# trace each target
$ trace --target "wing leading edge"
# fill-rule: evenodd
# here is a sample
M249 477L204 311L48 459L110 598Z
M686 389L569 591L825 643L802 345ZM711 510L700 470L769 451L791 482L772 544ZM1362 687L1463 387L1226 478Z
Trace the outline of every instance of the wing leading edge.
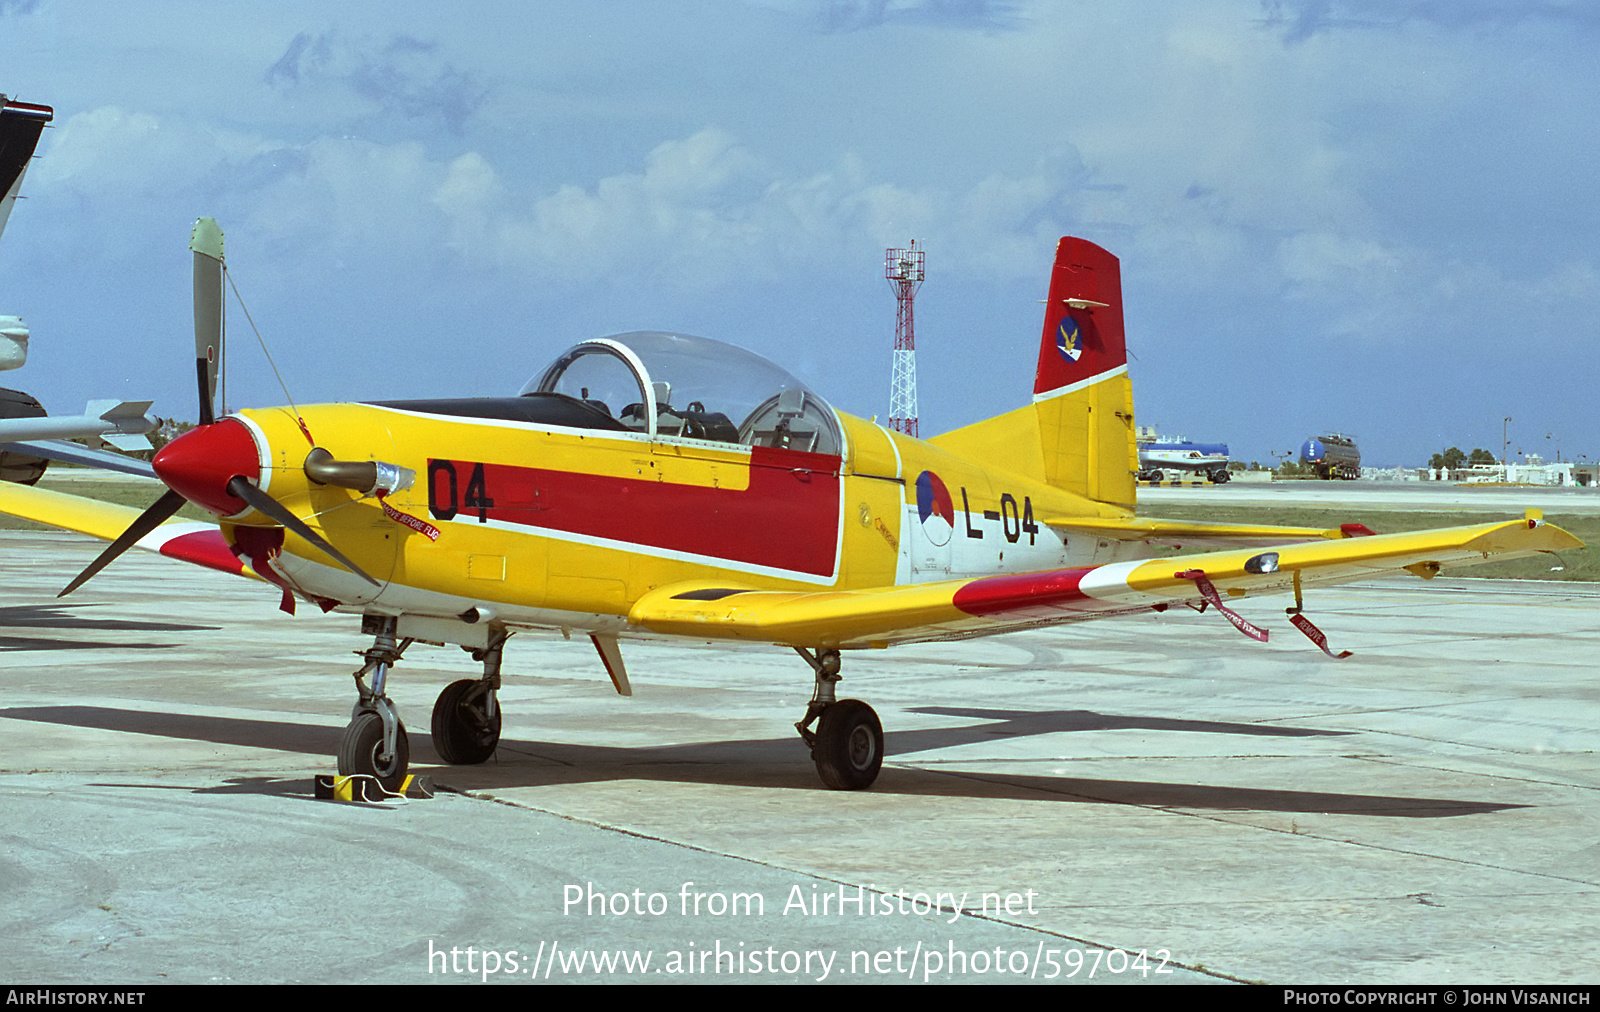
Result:
M1349 582L1406 571L1429 578L1445 567L1583 547L1581 540L1530 515L1527 519L1471 526L1222 551L1092 567L850 591L774 591L702 582L664 587L645 595L630 610L629 621L652 632L708 638L726 638L820 647L881 647L892 643L978 636L1037 625L1082 620L1203 600L1195 575L1201 572L1221 594L1231 598L1292 592L1299 587Z
M29 486L0 481L0 512L108 541L116 540L141 513L139 509ZM235 556L216 525L202 522L169 520L138 541L136 546L170 557L232 574L258 578L253 571Z

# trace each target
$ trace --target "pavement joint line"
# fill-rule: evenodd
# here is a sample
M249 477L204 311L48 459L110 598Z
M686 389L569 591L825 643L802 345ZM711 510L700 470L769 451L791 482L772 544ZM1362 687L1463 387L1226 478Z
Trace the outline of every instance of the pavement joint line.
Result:
M759 859L656 835L547 808L521 801L440 785L438 789L447 789L463 797L546 814L563 820L652 842L845 886L862 888L878 895L894 895L884 890L825 873ZM1064 940L1107 951L1117 950L1129 953L1129 949L1042 927L995 917L967 912L964 916ZM1213 969L1199 963L1191 964L1170 960L1167 965L1236 983L1261 983L1255 980ZM936 908L941 913L956 913L942 905Z
M1353 755L1345 757L1379 764L1396 766L1408 769L1428 769L1436 772L1506 781L1589 791L1600 791L1600 786L1564 781L1542 780L1529 777L1520 777L1486 771L1472 771L1437 765L1407 761L1402 758L1374 754L1369 756ZM1579 755L1593 754L1586 751L1563 754ZM1547 755L1553 753L1537 753Z
M1069 791L1054 791L1036 787L1028 788L1042 793L1084 798L1090 801L1103 804L1114 804L1182 817L1195 818L1235 827L1257 830L1384 853L1391 853L1463 866L1479 868L1511 874L1568 882L1600 889L1600 882L1528 869L1514 868L1487 862L1359 841L1312 832L1265 826L1174 806L1149 805L1126 802L1117 802ZM951 773L955 775L992 783L979 774Z
M1374 729L1363 729L1360 733L1386 736L1404 740L1446 745L1472 750L1481 754L1518 755L1535 755L1540 753L1526 749L1519 749L1473 742L1465 742L1443 737ZM1575 750L1570 752L1548 752L1542 754L1568 754L1577 755L1588 754L1589 750ZM1537 727L1543 725L1526 725Z
M1426 890L1409 893L1344 895L1340 894L1321 894L1313 896L1287 897L1265 897L1255 902L1267 907L1294 906L1335 902L1382 902L1412 900L1420 903L1420 896L1441 897L1440 893ZM1233 900L1212 900L1187 898L1176 902L1140 902L1116 901L1116 907L1123 909L1137 909L1160 910L1218 906L1233 902ZM1570 890L1553 891L1547 892L1532 892L1507 893L1486 891L1459 894L1476 898L1499 897L1517 898L1521 897L1560 898L1573 896ZM1052 909L1073 910L1078 909L1093 910L1107 906L1105 902L1057 904ZM1430 906L1442 905L1423 903Z
M1467 867L1479 868L1513 875L1548 879L1600 889L1600 882L1529 869L1510 867L1488 862L1366 842L1297 829L1291 830L1232 820L1221 816L1173 808L1160 808L1156 806L1136 806L1146 807L1238 827L1247 828L1366 850L1402 855Z
M1453 708L1465 706L1475 706L1485 703L1498 703L1518 700L1519 696L1502 696L1434 704L1424 704L1377 708L1363 708L1276 717L1247 722L1264 726L1268 726L1281 721L1302 721L1324 719L1331 717L1404 712ZM1391 733L1379 730L1370 733Z
M1304 755L1285 753L1198 753L1190 755L1119 755L1030 758L999 757L979 760L962 758L934 759L905 768L912 769L935 765L950 764L970 765L979 763L988 764L1023 764L1122 761L1166 761L1236 759L1303 759ZM1349 755L1341 754L1340 758L1366 758L1358 754Z

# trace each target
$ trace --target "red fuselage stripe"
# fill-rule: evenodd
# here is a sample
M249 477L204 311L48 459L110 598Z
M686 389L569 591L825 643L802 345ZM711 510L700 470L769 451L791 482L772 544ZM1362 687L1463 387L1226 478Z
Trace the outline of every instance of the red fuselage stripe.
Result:
M642 478L622 478L499 464L429 460L429 509L434 519L468 523L488 520L819 576L833 576L838 553L840 484L839 457L753 447L747 490L678 484ZM440 467L446 463L454 473L454 517L449 516L451 478ZM475 472L482 466L481 488Z

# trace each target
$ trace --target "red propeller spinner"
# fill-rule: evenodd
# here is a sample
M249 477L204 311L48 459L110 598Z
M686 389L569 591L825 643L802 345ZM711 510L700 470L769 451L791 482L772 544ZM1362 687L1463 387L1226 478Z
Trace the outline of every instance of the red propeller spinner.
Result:
M234 419L225 419L215 423L197 427L171 441L155 457L152 463L158 477L170 488L188 500L219 516L230 516L244 511L248 504L229 491L229 483L238 476L254 482L260 478L260 465L255 441L244 424Z

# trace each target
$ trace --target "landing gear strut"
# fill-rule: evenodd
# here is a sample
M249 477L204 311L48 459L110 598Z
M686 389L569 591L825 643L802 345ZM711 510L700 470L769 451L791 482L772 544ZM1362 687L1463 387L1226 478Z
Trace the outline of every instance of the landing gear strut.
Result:
M509 635L504 630L492 630L487 649L472 651L474 658L484 663L484 675L480 680L463 679L450 684L440 693L433 711L431 728L434 748L444 762L454 765L471 765L483 763L494 753L500 737L502 720L496 692L501 686L500 671L504 645Z
M881 722L873 709L862 701L851 699L837 700L835 689L840 677L840 654L836 649L820 649L814 655L803 647L795 650L813 667L816 679L814 692L804 719L794 726L810 749L819 775L826 787L837 790L860 790L871 786L880 771L884 752ZM816 731L809 730L815 721Z
M365 775L375 777L386 791L397 793L405 780L409 764L409 744L405 728L385 690L386 675L390 666L399 661L412 640L396 641L397 618L390 616L368 615L363 617L363 632L375 635L374 645L363 653L366 663L354 675L359 695L352 721L342 737L338 754L338 773L344 776ZM372 673L372 684L370 689L363 679Z

